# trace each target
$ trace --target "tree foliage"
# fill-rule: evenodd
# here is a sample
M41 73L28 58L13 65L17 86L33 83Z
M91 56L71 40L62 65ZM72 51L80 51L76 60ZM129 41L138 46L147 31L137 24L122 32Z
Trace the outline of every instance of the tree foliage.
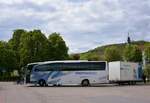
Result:
M11 39L7 42L0 41L0 68L10 68L11 70L16 69L20 71L22 66L24 66L29 63L36 62L54 60L60 60L67 59L68 57L68 48L65 43L65 42L61 36L57 33L52 33L48 38L39 30L27 31L22 29L19 29L15 30Z
M20 51L20 56L21 60L20 61L21 65L26 65L27 63L36 62L42 61L51 60L50 55L51 57L51 52L50 47L51 47L49 42L43 33L42 34L40 30L35 30L25 33L21 36Z
M80 60L80 54L72 54L69 56L71 60Z
M150 64L146 65L146 67L144 69L144 74L150 81Z
M141 62L142 60L142 53L140 49L135 45L128 45L125 47L124 54L124 58L126 61L135 62Z
M48 38L51 45L53 51L52 52L53 57L51 57L55 60L61 60L68 59L69 55L68 57L68 47L67 47L65 42L62 37L61 37L59 33L51 33L53 34L49 35L49 38Z
M12 37L9 41L8 43L11 48L14 52L16 56L17 63L14 65L16 65L16 69L19 69L20 67L20 52L19 54L20 49L21 37L23 34L27 32L28 31L26 31L22 29L17 29L16 31L15 29Z
M90 61L96 61L100 60L100 56L96 54L88 54L87 56L87 60Z
M16 68L17 60L16 59L16 55L14 51L9 47L8 43L1 41L0 42L0 68L4 68L8 70L9 71L11 71Z
M145 45L145 54L146 58L148 61L149 63L150 61L150 44L148 45L149 44Z
M122 57L118 49L117 48L112 46L113 47L107 48L105 49L104 56L105 60L109 62L114 61L121 61L122 59Z
M19 51L19 46L21 41L21 37L24 33L28 32L22 29L16 29L18 30L14 30L13 36L12 39L9 40L9 44L12 48L14 51Z

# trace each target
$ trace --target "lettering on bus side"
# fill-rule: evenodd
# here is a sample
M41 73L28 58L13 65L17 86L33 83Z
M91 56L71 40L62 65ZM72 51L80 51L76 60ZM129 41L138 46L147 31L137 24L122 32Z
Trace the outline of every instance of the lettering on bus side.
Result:
M98 73L96 72L75 72L75 74L82 75L96 75Z

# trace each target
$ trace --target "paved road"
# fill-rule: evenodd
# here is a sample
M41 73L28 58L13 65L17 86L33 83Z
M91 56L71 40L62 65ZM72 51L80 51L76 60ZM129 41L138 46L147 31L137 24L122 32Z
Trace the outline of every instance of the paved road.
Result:
M93 87L43 87L45 88L39 87L32 87L20 85L15 85L12 83L2 83L1 81L0 86L0 103L150 103L150 85L142 86L144 85L136 86L111 86Z

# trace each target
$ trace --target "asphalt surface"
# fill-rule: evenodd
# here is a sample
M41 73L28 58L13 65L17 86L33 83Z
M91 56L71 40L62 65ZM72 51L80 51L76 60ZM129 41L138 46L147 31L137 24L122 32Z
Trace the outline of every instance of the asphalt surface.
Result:
M107 85L92 87L38 87L23 85L17 85L12 83L8 83L0 82L0 103L150 103L150 85L146 85L126 86L117 86Z

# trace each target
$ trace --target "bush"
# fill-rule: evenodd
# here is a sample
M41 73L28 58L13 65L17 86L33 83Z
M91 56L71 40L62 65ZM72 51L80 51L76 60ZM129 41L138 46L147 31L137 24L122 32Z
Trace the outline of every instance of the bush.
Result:
M15 75L11 75L11 73L10 72L6 72L4 73L0 73L0 81L14 81L18 80L19 76Z
M124 53L124 57L125 61L136 62L141 62L142 60L142 52L137 45L127 45L125 48Z
M146 67L144 69L144 74L148 79L149 81L150 79L150 64L146 65Z
M119 49L113 46L112 47L106 48L104 54L104 56L105 60L109 62L114 61L121 61L122 60L122 56L121 55L120 50L117 50Z

